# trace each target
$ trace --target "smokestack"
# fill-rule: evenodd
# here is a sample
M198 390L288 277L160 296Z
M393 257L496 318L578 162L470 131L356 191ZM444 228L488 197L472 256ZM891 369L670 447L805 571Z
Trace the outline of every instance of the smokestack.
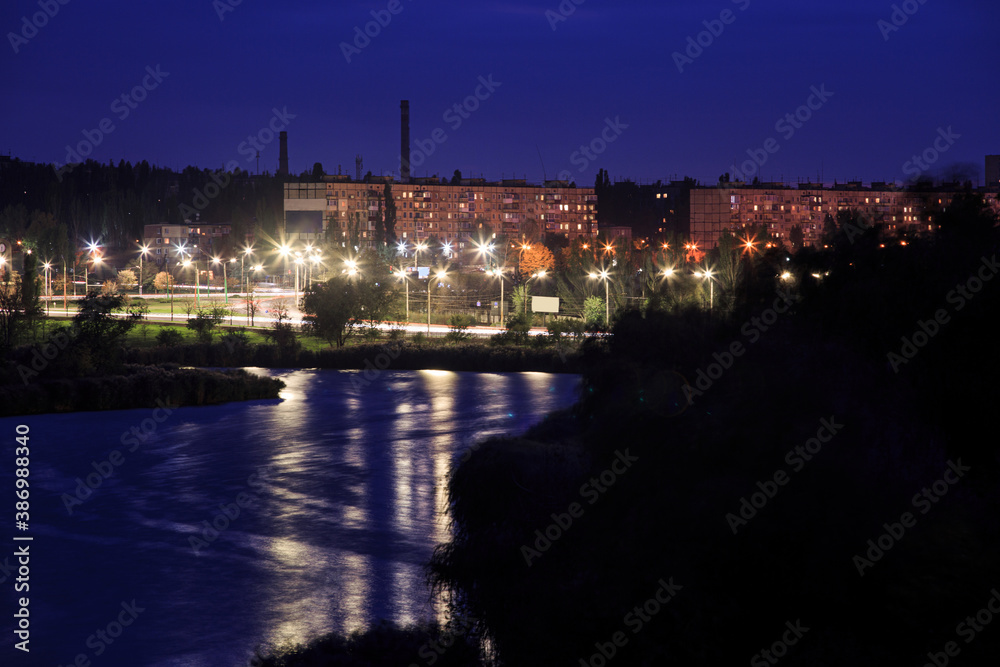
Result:
M409 100L402 100L400 105L401 111L401 182L408 183L410 179L410 148L409 125Z
M279 165L278 176L288 176L289 171L288 168L287 131L281 131L279 135Z

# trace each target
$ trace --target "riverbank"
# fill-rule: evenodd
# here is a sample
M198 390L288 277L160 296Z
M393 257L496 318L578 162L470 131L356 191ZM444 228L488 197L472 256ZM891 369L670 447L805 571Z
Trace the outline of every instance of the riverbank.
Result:
M126 362L146 365L170 362L188 366L234 368L247 367L280 368L316 368L340 370L437 370L487 372L537 372L578 374L581 370L582 354L575 347L554 345L542 347L514 345L492 345L475 342L447 344L416 343L408 341L390 341L380 344L365 344L333 349L313 350L280 347L273 345L250 345L227 342L129 349L126 353Z
M108 375L45 379L39 378L26 383L0 385L0 416L4 417L50 413L154 408L164 404L174 406L200 406L247 400L276 399L284 384L279 380L252 375L243 370L209 370L179 367L175 364L140 366L128 364L120 372Z

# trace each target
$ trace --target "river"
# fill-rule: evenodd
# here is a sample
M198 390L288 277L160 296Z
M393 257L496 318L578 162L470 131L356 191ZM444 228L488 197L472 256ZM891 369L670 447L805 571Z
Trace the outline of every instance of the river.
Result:
M441 615L430 603L424 567L435 545L449 538L445 502L447 472L478 440L494 434L519 434L554 410L570 406L577 398L579 377L538 373L381 372L366 379L361 373L322 370L254 371L281 378L287 385L280 399L204 407L48 415L0 420L3 447L2 484L9 522L0 559L5 637L0 664L154 667L246 667L256 646L305 641L330 630L351 631L383 618L404 624ZM13 525L15 441L17 425L29 426L30 529L21 533ZM29 597L30 655L14 649L13 618L19 597ZM30 553L28 591L15 592L18 563L15 551L26 544ZM13 542L15 536L31 536L32 541Z

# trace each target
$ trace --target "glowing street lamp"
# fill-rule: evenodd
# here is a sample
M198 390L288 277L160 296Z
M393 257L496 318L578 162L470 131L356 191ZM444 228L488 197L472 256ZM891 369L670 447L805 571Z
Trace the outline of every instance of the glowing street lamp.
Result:
M505 268L498 267L489 273L496 276L500 279L501 292L500 307L500 321L502 325L504 321L504 274Z
M430 335L431 315L431 282L429 278L428 289L427 326L427 331ZM447 271L441 270L436 273L434 277L439 280L444 280L447 276Z
M604 281L606 293L606 326L610 326L610 315L609 292L608 282L609 280L609 275L606 270L602 270L600 273L592 272L588 275L592 279L600 279Z
M695 277L702 278L709 280L710 288L710 310L714 308L714 287L713 272L710 270L702 271L698 271L693 274Z
M45 273L45 292L47 297L46 302L46 311L48 311L51 298L51 285L50 281L49 272L52 266L50 262L45 262L43 266Z
M199 286L198 269L196 263L189 259L185 259L182 263L183 268L194 267L196 275L196 308L200 307L198 293L199 295Z
M547 271L545 270L541 270L536 273L530 276L525 282L525 295L524 302L524 313L525 319L527 312L527 285L530 279L537 279L546 277Z
M140 273L138 282L139 292L138 290L139 296L142 296L143 268L143 258L150 250L148 245L143 245L139 247L139 251Z
M417 269L417 262L418 254L423 251L427 250L427 244L423 242L420 242L415 245L414 254L414 268Z

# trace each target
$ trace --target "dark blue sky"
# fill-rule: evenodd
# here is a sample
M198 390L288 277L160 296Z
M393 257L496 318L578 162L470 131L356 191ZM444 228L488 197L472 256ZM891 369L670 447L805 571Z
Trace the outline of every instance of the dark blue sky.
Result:
M113 127L89 156L101 160L146 160L159 165L217 167L234 160L253 170L240 143L269 125L275 109L287 109L291 170L298 173L321 161L328 172L354 172L354 155L363 154L365 169L377 174L399 170L399 100L410 99L415 165L420 141L435 149L414 175L465 173L494 179L515 175L537 181L564 173L589 186L600 166L616 177L650 181L688 175L711 182L751 151L767 159L758 172L765 180L816 178L822 169L824 180L903 180L922 172L937 175L956 164L968 166L981 182L985 153L1000 153L998 4L974 0L845 1L829 3L716 0L709 2L625 2L565 0L561 7L576 10L562 17L559 2L411 0L373 2L271 2L259 0L178 0L150 2L45 0L59 11L25 41L22 18L41 12L38 1L14 0L0 8L2 82L0 151L28 160L65 162L67 144L77 145L106 118ZM373 21L372 10L392 18L348 63L340 43L354 43L355 29ZM447 111L470 96L489 75L498 84L466 119ZM933 147L940 129L950 136L933 165L907 164L913 156ZM145 80L152 88L134 109L113 102ZM683 53L707 26L720 34L701 34L702 52L679 66L674 52ZM276 169L279 145L276 139L261 150L261 169ZM582 144L602 148L601 132L613 139L594 160L578 152ZM811 100L815 109L799 111L807 122L778 122ZM893 5L914 11L892 31ZM812 86L833 93L824 101L810 97ZM157 83L145 68L170 73ZM429 139L438 127L447 139Z

